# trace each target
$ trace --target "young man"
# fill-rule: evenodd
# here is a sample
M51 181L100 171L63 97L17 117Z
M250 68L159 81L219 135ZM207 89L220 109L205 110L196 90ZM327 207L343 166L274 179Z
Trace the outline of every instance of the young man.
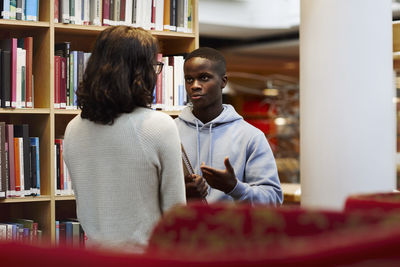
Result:
M222 89L227 85L226 66L225 59L221 53L214 49L204 47L195 50L186 57L184 65L184 70L186 91L192 105L184 109L179 117L175 119L183 145L196 173L203 176L210 187L207 197L207 202L226 201L245 201L253 204L258 203L278 205L282 203L283 197L277 172L277 168L272 152L264 134L258 129L247 123L235 110L231 105L222 104ZM192 181L186 178L186 187L189 192L196 188L200 195L204 193L204 188L199 177L192 176Z

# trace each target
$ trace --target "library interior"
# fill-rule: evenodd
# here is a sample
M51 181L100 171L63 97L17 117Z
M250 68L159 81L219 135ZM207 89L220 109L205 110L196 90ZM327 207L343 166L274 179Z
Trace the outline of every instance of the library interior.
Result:
M397 266L400 262L398 251L400 239L400 0L23 0L0 0L0 258L2 263L37 266L188 266L287 266L297 264L304 266ZM146 93L147 76L152 77L151 101L144 105L135 100L133 106L123 106L118 102L107 105L119 111L111 123L102 125L85 112L88 93L99 102L116 100L109 95L127 93L115 88L124 84L116 78L127 79L128 97L133 98ZM119 158L129 155L130 138L120 138L118 146L109 156L101 153L115 144L116 135L105 140L102 129L120 127L122 120L135 126L123 130L134 136L132 129L152 129L153 133L136 138L147 147L132 146L132 152L143 157L132 165ZM131 38L138 41L135 48L106 49L106 42L113 34L112 29L124 29L132 35L121 35L121 44ZM106 177L117 169L132 170L131 181L148 167L153 176L118 184L122 177ZM96 87L89 77L101 79L108 74L110 88L96 92L84 92L85 88ZM146 67L124 74L121 66L135 60L135 66L151 66L151 74L146 74ZM217 116L204 120L198 111L203 108L212 114L218 108ZM102 138L105 148L91 149L90 143L98 145L91 139ZM235 184L228 190L213 178L226 182L233 177ZM225 61L226 73L220 75L221 56ZM224 127L228 110L235 117ZM176 138L162 134L161 129L178 134ZM153 211L147 210L153 198L158 201ZM154 53L145 39L156 44L158 51ZM210 66L209 70L193 71L196 66ZM140 53L152 53L154 59L142 58ZM175 172L179 175L170 181L162 180ZM152 150L166 141L165 150ZM124 185L137 187L132 195ZM142 189L156 192L149 198ZM118 162L117 166L105 166L104 162ZM146 240L136 243L135 238L144 235ZM67 138L67 132L82 139ZM71 155L71 151L83 151L81 155ZM204 90L201 96L190 90ZM110 180L103 185L95 184L101 180ZM173 146L178 139L184 146ZM136 55L124 57L128 50ZM104 222L95 222L94 218L104 218ZM179 149L179 161L173 160ZM121 231L132 226L132 232ZM110 67L102 66L109 59ZM84 183L78 181L84 173ZM94 193L83 197L82 192Z

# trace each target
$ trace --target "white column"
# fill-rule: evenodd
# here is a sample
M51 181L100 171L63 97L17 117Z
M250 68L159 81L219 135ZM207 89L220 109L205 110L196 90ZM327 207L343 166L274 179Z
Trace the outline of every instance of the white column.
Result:
M395 187L395 154L396 150L395 133L395 106L394 102L395 90L393 84L392 29L391 0L301 0L300 37L300 104L301 174L302 206L307 207L342 210L346 196L351 194L392 191Z

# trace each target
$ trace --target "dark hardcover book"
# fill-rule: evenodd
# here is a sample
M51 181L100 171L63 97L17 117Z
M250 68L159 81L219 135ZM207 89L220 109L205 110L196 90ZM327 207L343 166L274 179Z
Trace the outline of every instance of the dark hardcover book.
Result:
M170 0L171 5L170 6L170 25L172 30L176 31L177 21L177 0Z
M23 1L25 0L16 0L16 19L18 20L22 20L23 10L22 11L23 7Z
M7 108L11 107L11 52L2 50L1 53L1 78L2 76L1 83L1 107L3 108Z
M6 17L3 12L4 10L4 1L0 1L0 18L5 19Z
M30 144L29 129L29 125L27 124L23 124L21 125L14 125L14 137L22 137L23 143L23 161L24 169L23 167L24 175L24 181L25 195L30 195L33 191L30 174L30 170L31 166L30 165Z
M109 5L109 19L110 21L114 21L115 20L114 15L114 10L115 0L109 0L110 4Z
M0 186L0 198L6 198L6 194L8 190L7 186L6 169L6 161L5 156L6 158L5 143L5 122L0 122L0 181L1 179Z
M66 63L65 80L65 93L66 105L68 106L70 102L70 58L70 42L62 42L64 43L59 43L55 44L55 55L63 57L66 59Z

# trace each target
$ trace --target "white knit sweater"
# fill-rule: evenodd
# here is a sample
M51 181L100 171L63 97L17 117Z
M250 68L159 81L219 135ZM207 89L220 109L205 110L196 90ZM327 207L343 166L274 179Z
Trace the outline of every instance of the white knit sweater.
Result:
M130 244L145 246L154 225L163 213L177 203L185 203L185 193L179 135L175 124L171 117L163 113L144 108L136 108L134 112L122 115L116 119L113 125L101 125L82 118L78 115L68 125L65 133L64 148L64 158L71 177L77 204L77 216L88 237L88 242L107 247L112 247Z

